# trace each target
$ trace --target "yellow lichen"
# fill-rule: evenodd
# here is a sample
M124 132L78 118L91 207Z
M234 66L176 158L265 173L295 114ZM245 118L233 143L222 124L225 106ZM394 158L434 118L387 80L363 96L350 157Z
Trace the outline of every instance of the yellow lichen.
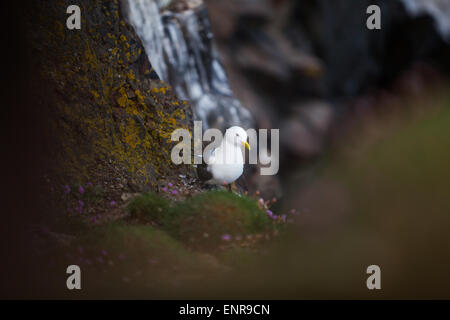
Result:
M185 109L173 96L168 95L169 87L156 79L149 85L139 81L136 73L138 69L131 64L131 55L141 54L143 50L139 47L131 52L128 48L126 23L122 21L113 27L104 24L99 27L103 30L104 39L100 34L96 26L91 26L88 33L73 32L69 33L61 32L65 28L61 23L42 20L42 26L50 24L46 40L38 43L50 43L54 50L41 50L50 57L43 60L50 62L43 67L45 75L62 90L67 98L58 102L59 117L53 122L54 130L59 132L60 151L56 157L64 166L65 174L72 175L78 180L88 180L99 168L101 160L112 160L129 173L142 184L151 183L156 174L165 174L173 165L170 158L171 133L177 128L182 127L187 128ZM118 3L111 12L115 15L118 10ZM117 37L123 45L117 45ZM65 42L60 41L66 36Z

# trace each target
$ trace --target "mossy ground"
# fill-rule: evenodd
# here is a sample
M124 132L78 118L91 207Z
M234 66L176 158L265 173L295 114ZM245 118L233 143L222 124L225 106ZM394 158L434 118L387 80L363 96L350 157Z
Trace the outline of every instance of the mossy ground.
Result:
M98 294L114 297L123 295L120 289L126 287L129 294L144 294L148 296L172 295L175 288L186 290L198 286L200 281L220 282L242 263L249 262L264 254L268 242L281 234L285 226L282 220L269 218L264 205L255 198L226 191L204 192L182 200L176 201L163 194L143 194L132 199L127 206L128 217L109 223L97 224L88 223L80 217L70 216L64 219L60 231L71 236L67 244L64 240L67 236L61 236L60 247L44 253L53 256L49 270L57 270L68 264L78 264L87 275L84 281L90 289L83 293L88 296Z
M237 239L244 242L250 239L257 239L271 237L277 228L273 221L255 199L225 191L215 191L198 194L181 202L175 203L153 194L143 195L134 199L129 205L131 216L138 219L155 223L175 238L197 248L214 248L224 243L224 239Z

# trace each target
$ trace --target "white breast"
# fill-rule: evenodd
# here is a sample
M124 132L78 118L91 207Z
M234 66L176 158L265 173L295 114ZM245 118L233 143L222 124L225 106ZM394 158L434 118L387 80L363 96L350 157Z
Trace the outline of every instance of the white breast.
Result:
M221 146L214 150L214 156L210 160L208 167L208 172L209 170L214 178L209 182L217 184L222 184L224 183L229 184L233 182L239 178L243 174L244 161L241 149L225 142Z

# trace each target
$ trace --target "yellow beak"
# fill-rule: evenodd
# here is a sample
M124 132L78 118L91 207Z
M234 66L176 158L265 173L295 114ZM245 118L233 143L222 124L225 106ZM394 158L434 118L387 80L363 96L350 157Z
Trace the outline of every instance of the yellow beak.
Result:
M248 142L242 142L242 143L245 147L246 149L250 150L250 146Z

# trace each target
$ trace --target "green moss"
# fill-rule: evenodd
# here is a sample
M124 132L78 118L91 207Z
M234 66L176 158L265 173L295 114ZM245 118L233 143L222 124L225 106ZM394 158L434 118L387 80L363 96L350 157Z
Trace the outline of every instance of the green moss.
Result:
M160 197L155 194L151 193L137 197L132 200L128 206L128 209L132 217L142 220L148 220L150 221L161 222L163 219L165 213L166 215L170 208L170 202L164 198Z
M134 199L129 205L128 209L133 217L146 219L155 222L175 238L195 247L208 248L216 247L223 244L222 236L226 234L233 238L242 238L275 230L275 226L263 209L259 207L255 199L238 195L230 192L216 191L202 193L181 202L173 203L153 194L143 195Z

